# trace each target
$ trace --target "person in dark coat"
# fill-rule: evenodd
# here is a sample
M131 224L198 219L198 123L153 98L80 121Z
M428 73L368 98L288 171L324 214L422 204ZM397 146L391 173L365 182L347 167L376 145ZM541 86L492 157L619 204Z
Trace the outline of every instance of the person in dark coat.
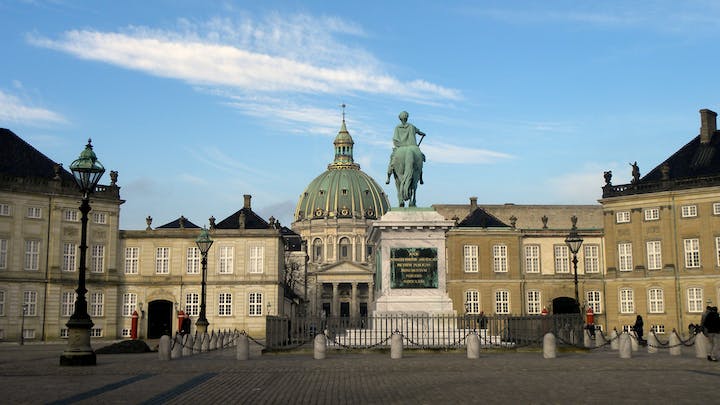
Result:
M638 341L638 343L643 343L645 342L643 338L644 330L643 332L644 323L642 318L641 315L637 315L636 321L634 325L633 326L633 330L635 331Z
M718 357L720 356L720 316L717 307L712 307L705 317L703 324L704 329L707 335L711 345L707 357L709 361L718 361Z

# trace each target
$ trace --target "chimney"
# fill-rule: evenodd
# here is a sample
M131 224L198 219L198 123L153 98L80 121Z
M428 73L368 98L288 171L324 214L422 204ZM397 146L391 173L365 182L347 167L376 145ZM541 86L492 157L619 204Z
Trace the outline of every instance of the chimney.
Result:
M251 200L252 196L248 194L245 194L244 197L244 208L251 209Z
M477 197L470 197L470 210L471 212L477 209Z
M717 131L717 124L716 120L717 116L717 113L708 109L703 109L699 111L701 116L700 143L705 144L709 143L712 139L713 134Z

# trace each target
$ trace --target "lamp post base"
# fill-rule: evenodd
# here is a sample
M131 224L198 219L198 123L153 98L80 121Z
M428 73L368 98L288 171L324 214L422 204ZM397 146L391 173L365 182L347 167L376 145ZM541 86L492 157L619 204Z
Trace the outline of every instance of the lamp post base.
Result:
M87 322L79 321L72 321L68 322L68 345L60 358L60 366L89 366L96 365L96 355L90 344L90 331L93 325L92 321L88 319Z

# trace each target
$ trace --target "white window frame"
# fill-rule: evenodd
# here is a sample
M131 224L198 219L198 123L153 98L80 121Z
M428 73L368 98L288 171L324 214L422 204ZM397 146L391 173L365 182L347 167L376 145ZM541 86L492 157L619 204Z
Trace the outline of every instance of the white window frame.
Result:
M665 334L666 332L665 325L663 324L654 324L652 325L651 326L651 331L654 331L655 334Z
M594 314L601 314L603 310L602 302L602 298L601 291L597 290L587 290L585 296L586 294L586 300L588 307L592 308Z
M480 295L478 290L471 289L465 291L465 300L464 307L466 314L479 314L480 310Z
M232 316L232 293L218 293L218 317L228 317Z
M628 242L618 243L618 270L625 272L629 271L633 271L632 245L632 243Z
M264 246L257 245L259 246L249 246L249 263L248 272L254 274L260 274L264 272Z
M621 288L618 295L620 303L619 308L621 314L631 314L635 313L634 298L634 290L631 288Z
M540 290L527 290L526 292L527 298L526 302L527 306L527 315L537 315L541 314L542 310L542 302L541 295L542 295Z
M61 293L60 312L60 316L65 317L70 317L74 312L76 297L76 293L73 291L64 291Z
M200 274L201 268L201 264L202 254L197 246L187 247L186 254L186 274Z
M716 257L716 265L719 266L720 266L720 237L715 237L715 241Z
M617 212L616 213L616 223L629 223L631 219L630 212L631 211L619 211Z
M219 274L232 274L234 271L234 246L219 246L218 271Z
M568 245L562 245L558 244L553 246L554 270L556 274L566 274L570 273L570 253Z
M90 295L89 299L90 317L104 317L104 292L92 292L88 295Z
M685 205L681 206L681 217L684 218L688 218L697 217L697 205L691 204L693 205Z
M39 207L28 207L26 213L26 217L32 219L41 219L42 217L42 209Z
M25 253L24 270L31 271L39 271L40 254L40 250L41 241L36 239L26 239L25 242Z
M155 257L155 274L170 274L170 247L157 247Z
M690 287L686 289L687 303L687 311L690 313L700 313L704 310L703 301L703 297L704 293L703 288L699 287Z
M69 336L69 329L67 328L61 328L60 330L59 337L65 339L67 339Z
M121 331L121 337L131 337L131 328L122 328Z
M64 209L63 212L63 221L70 222L79 222L79 211L76 209Z
M185 296L185 312L187 316L198 316L200 312L200 294L193 292L188 292Z
M260 292L250 292L248 296L248 316L263 316L263 294Z
M8 260L9 240L7 239L0 239L0 270L6 270L8 267Z
M90 332L90 336L93 337L103 337L103 329L101 328L91 328Z
M78 248L76 243L72 242L63 242L62 260L62 264L61 271L68 272L72 272L76 271L77 265L77 254Z
M720 215L720 202L715 202L717 203L713 203L713 215Z
M507 245L503 244L496 244L492 246L493 256L493 271L497 273L508 273Z
M699 238L688 238L683 240L684 251L685 265L686 268L701 268L700 255Z
M586 274L593 273L600 273L600 252L599 245L595 244L587 244L583 246L583 251L584 271Z
M139 270L139 255L140 247L125 247L125 257L124 274L138 274Z
M0 216L11 216L11 214L10 205L6 203L0 203Z
M102 225L107 224L107 214L104 212L94 212L93 215L93 222L96 224L100 224Z
M663 266L662 261L662 256L661 241L657 240L652 241L647 241L646 244L647 262L647 266L648 270L661 270Z
M540 245L525 245L524 247L525 269L526 273L541 273Z
M510 314L510 294L509 290L506 290L496 290L494 296L495 294L495 313L500 315L505 314Z
M648 289L648 313L660 314L665 312L664 303L664 292L662 288L654 287Z
M5 290L0 290L0 316L4 316L5 314L5 302L6 294Z
M136 309L138 301L137 300L137 293L123 293L122 310L122 316L125 317L132 317L132 316Z
M648 208L644 210L644 217L645 221L656 221L660 219L660 210L657 206L653 208Z
M25 290L23 293L23 304L22 309L26 316L37 316L37 307L38 295L37 291L33 290Z
M464 268L464 272L469 273L478 273L478 245L463 245Z
M90 273L103 273L105 265L105 245L101 244L97 244L91 246L91 260Z

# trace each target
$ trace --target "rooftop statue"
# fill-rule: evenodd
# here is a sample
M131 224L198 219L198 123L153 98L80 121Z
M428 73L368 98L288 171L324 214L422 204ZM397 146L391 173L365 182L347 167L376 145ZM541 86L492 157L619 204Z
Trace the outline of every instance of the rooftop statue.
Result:
M393 150L391 154L386 184L389 184L391 175L394 175L399 203L399 207L405 207L405 201L409 201L409 207L416 207L416 192L418 183L423 185L422 174L422 169L425 156L420 150L419 146L424 138L425 134L413 125L407 122L409 114L403 110L399 115L401 123L396 126L393 137ZM420 134L421 138L418 143L415 136Z

